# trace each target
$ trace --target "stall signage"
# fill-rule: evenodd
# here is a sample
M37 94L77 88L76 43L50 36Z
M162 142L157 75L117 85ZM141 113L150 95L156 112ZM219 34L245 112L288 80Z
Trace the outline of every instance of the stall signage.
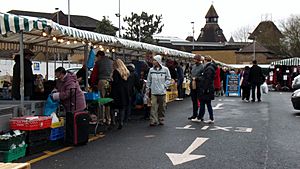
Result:
M226 85L226 96L229 96L231 94L238 94L236 95L240 96L240 75L232 74L228 75L227 74Z
M33 62L33 67L35 71L39 71L40 69L40 63L36 62L34 64Z

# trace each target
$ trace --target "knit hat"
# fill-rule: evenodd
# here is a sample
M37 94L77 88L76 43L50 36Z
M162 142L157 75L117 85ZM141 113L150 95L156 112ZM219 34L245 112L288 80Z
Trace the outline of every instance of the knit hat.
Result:
M152 58L157 61L161 66L162 64L162 56L161 55L157 55Z
M194 59L200 61L204 60L204 57L200 55L199 56L198 54L194 56Z

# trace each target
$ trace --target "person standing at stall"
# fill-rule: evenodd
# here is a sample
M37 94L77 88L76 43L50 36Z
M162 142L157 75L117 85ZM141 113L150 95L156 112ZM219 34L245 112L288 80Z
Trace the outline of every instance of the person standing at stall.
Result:
M250 67L249 66L245 66L245 67L242 73L241 74L242 81L241 84L242 94L242 98L243 102L245 100L247 102L249 102L250 96L251 85L249 81L250 69Z
M84 95L77 80L77 78L75 74L67 73L65 69L62 67L58 67L55 71L55 77L57 78L56 83L56 90L53 91L55 92L51 94L53 99L55 100L59 100L62 104L67 112L77 112L84 111L86 107L86 104ZM76 90L75 93L70 93L73 92L72 89Z
M118 115L118 129L122 129L123 125L125 112L129 104L129 97L128 80L130 73L126 66L125 65L122 60L118 59L113 62L112 87L111 88L111 95L114 100L113 105L114 109L117 109Z
M205 59L205 64L203 72L203 79L202 77L199 83L199 97L201 101L200 104L200 111L199 115L197 119L200 121L201 121L205 120L203 119L205 112L205 106L206 104L209 114L209 120L205 121L207 123L214 123L213 109L212 108L211 101L214 100L214 90L215 92L214 86L214 82L215 72L217 67L213 61L212 63L212 59L210 56L206 56Z
M195 120L198 116L198 101L199 101L198 97L198 93L197 86L200 86L197 84L199 80L202 75L204 67L202 63L204 59L205 58L199 55L195 55L194 58L195 65L192 66L191 75L190 83L191 95L192 102L193 108L193 113L191 117L188 117L189 120Z
M164 117L166 102L165 98L167 89L168 88L170 84L171 78L170 72L168 68L162 65L162 57L159 55L157 55L153 57L153 66L149 71L147 78L147 82L146 87L147 85L147 91L152 90L150 91L151 95L151 103L150 122L150 126L163 125L164 125Z
M32 69L32 62L30 61L32 57L34 54L31 50L27 49L25 49L23 50L24 58L24 100L30 100L32 96L34 87L34 77ZM12 91L12 98L16 100L20 100L20 56L18 53L14 58L15 63L13 68L13 72Z
M177 96L176 100L181 101L183 100L183 94L184 96L183 90L183 86L184 74L183 70L182 65L175 61L175 65L177 74L177 84L178 98Z

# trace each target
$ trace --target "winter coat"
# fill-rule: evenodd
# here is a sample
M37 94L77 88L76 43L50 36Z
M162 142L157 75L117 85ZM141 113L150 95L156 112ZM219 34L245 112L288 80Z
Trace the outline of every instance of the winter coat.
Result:
M112 79L111 92L111 96L114 100L113 104L114 108L123 108L129 104L129 94L128 85L128 81L123 79L120 74L117 70L114 70L113 73Z
M80 88L77 78L75 74L67 73L64 78L63 80L57 80L56 83L56 88L58 93L59 91L59 99L63 105L67 113L68 112L76 112L83 111L86 107L86 103L85 99L84 94ZM74 91L76 88L76 92ZM72 90L72 94L71 92ZM75 101L76 99L76 103Z
M217 67L215 72L214 83L214 87L216 90L220 90L221 88L221 80L220 69L221 68Z
M150 88L151 90L151 94L156 95L165 95L168 87L170 85L171 77L169 70L167 67L161 65L161 67L160 68L156 68L152 67L149 72L147 78L147 88Z
M105 80L110 79L110 76L113 70L112 63L113 65L113 61L106 56L102 57L100 60L99 59L96 63L98 70L98 80Z
M30 60L26 59L24 59L24 94L25 98L27 96L31 97L33 93L34 83L34 78L32 68L32 63ZM17 55L15 59L15 64L13 68L13 73L12 90L12 97L15 99L19 100L20 98L20 57Z
M260 67L257 65L253 65L250 69L250 73L249 80L252 85L256 85L263 84L264 80L265 80L263 74L262 75L262 71L261 67Z
M138 91L140 91L141 87L140 81L138 76L136 72L133 70L135 69L131 70L131 68L128 68L128 69L130 72L130 76L128 78L128 84L129 96L131 97Z
M243 78L241 86L244 87L250 87L250 85L251 85L249 80L251 79L249 79L250 73L250 69L248 70L244 70L242 74L242 80Z
M208 62L204 67L203 75L201 77L198 84L196 84L200 87L197 87L198 93L198 98L200 98L200 100L214 100L214 83L215 71L217 67L216 66L213 62Z

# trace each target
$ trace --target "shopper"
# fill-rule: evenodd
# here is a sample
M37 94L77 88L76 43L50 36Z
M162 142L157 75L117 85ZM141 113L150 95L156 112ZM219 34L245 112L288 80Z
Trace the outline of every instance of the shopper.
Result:
M129 98L128 79L129 75L130 77L130 73L129 71L125 65L122 60L118 59L113 62L112 87L111 88L111 95L114 100L113 103L113 108L117 110L118 114L118 129L122 129L123 125L124 118L125 112L129 104Z
M249 81L250 72L250 68L249 66L245 66L244 70L241 74L241 82L242 80L241 84L242 94L242 98L243 102L245 100L247 102L249 102L250 95L251 85Z
M200 121L203 121L204 116L205 112L205 106L206 104L209 114L209 120L204 122L209 123L214 123L213 109L212 108L211 101L214 100L214 81L216 66L214 62L212 62L212 58L210 56L206 56L205 59L205 65L203 73L203 79L202 77L199 83L199 97L201 101L200 104L200 111L199 115L197 119Z
M221 95L221 77L220 72L221 74L220 70L221 72L220 68L220 64L217 64L216 72L215 73L214 82L215 94L217 97Z
M26 100L30 100L32 96L34 87L34 78L32 68L32 62L30 61L32 57L34 54L31 50L27 49L25 49L23 50L24 60L24 71L25 73L23 74L24 82L24 99ZM14 58L15 63L13 69L12 92L12 98L16 100L20 100L20 54L16 54Z
M56 85L56 92L52 94L53 99L56 100L60 100L60 101L63 105L67 113L68 112L79 112L85 110L86 106L85 98L83 93L80 87L75 74L67 73L65 69L62 67L58 67L55 71L55 77L57 78Z
M176 100L181 101L182 101L184 96L183 89L184 71L183 73L182 62L180 65L179 63L175 61L175 65L177 74L177 80L176 78L177 83L177 87L178 97L177 96Z
M157 55L153 57L153 66L149 71L147 78L147 86L148 92L150 89L151 97L151 104L150 122L150 126L163 125L166 102L165 99L167 88L168 88L170 84L171 78L170 72L168 68L162 65L162 57L159 55Z
M203 65L204 57L203 57L199 55L195 55L194 58L195 65L192 66L191 75L190 83L191 95L192 102L193 108L193 113L191 117L188 117L189 120L196 120L196 119L198 116L198 108L199 110L198 103L199 102L198 95L199 89L197 89L200 78L202 75L204 67Z
M77 73L76 72L77 79L82 90L84 91L86 86L86 66L84 63L83 66L79 69Z
M260 102L261 102L261 94L260 87L263 83L265 79L264 78L261 67L257 65L257 61L255 60L252 61L253 65L250 69L250 74L249 78L251 85L252 94L252 98L251 102L255 102L255 89L257 92L257 101Z

